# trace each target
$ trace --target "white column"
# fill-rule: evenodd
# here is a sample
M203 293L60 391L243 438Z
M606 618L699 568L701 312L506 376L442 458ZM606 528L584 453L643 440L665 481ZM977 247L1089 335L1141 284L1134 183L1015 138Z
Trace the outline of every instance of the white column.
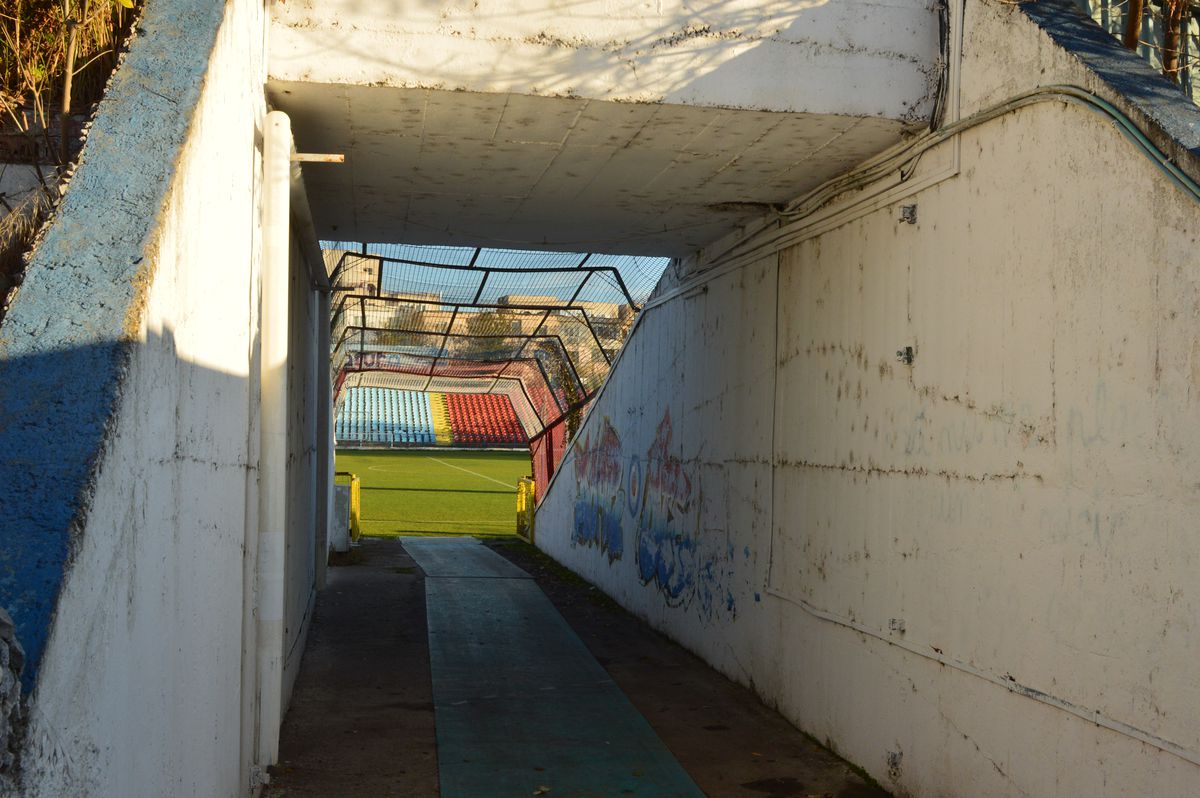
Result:
M287 442L287 384L290 247L290 163L292 143L290 118L277 110L266 115L264 137L263 248L260 380L261 384L260 522L257 577L257 648L259 708L258 763L264 768L277 762L282 701L282 691Z

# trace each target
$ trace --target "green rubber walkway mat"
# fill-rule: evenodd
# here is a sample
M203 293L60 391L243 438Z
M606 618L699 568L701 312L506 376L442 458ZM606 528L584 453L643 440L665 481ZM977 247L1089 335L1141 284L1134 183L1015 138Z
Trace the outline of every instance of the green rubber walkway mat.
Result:
M442 538L402 537L402 542L405 549L415 560L427 578L460 577L485 578L512 578L529 579L529 575L521 569L495 553L474 538Z
M551 798L611 798L615 796L696 797L703 795L646 721L598 663L534 581L503 558L473 540L405 540L403 544L427 575L425 582L441 798L523 797L541 795ZM457 553L464 557L461 568L448 566ZM462 572L451 576L433 576L452 571ZM498 576L515 571L518 578Z

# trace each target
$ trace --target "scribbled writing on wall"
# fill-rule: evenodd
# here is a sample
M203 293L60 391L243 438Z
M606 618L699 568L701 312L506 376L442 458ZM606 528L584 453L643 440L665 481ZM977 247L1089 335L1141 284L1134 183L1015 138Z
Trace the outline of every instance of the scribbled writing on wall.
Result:
M622 466L620 437L606 416L600 431L593 442L590 433L585 434L582 441L577 440L574 446L574 469L576 480L580 487L575 506L572 539L575 544L597 547L608 556L610 562L621 558L624 550L622 518Z
M621 436L606 416L597 435L586 433L574 445L574 472L578 486L572 537L573 544L597 548L608 556L610 564L623 558L626 528L634 531L635 568L640 583L656 588L669 606L696 610L705 622L736 617L736 601L731 588L735 560L726 529L705 529L702 523L702 493L696 469L672 453L673 429L669 409L657 426L654 438L643 454L624 455Z
M640 581L657 586L670 606L696 606L702 618L709 620L724 616L735 617L736 602L730 588L734 558L727 534L721 530L703 535L701 514L702 494L698 477L671 450L673 427L668 409L657 427L655 438L647 451L644 464L637 462L636 470L644 470L644 479L637 508L636 559Z
M699 496L678 458L670 454L672 427L668 410L659 424L655 439L646 455L644 484L637 520L637 563L642 583L655 583L672 605L690 595L695 586L696 537L693 533L698 524L698 519L692 519L699 506Z

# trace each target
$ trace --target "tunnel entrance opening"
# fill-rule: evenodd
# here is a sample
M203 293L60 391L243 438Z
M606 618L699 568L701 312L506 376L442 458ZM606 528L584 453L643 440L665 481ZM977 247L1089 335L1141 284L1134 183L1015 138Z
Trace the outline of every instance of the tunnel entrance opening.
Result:
M545 485L595 397L641 308L669 262L669 258L461 247L321 242L335 292L331 304L331 376L334 388L337 470L356 473L361 483L361 532L369 536L460 534L488 536L514 534L517 484L523 476Z

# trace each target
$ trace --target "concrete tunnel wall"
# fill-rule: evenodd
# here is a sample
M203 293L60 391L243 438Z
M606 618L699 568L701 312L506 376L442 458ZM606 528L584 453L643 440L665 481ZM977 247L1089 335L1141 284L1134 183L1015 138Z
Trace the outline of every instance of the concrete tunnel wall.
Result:
M318 465L328 454L317 449L327 439L318 433L318 390L329 390L328 368L318 365L328 363L328 356L317 352L313 332L317 323L317 297L311 286L310 272L299 237L293 233L290 257L293 267L290 272L289 299L288 427L287 492L286 528L288 532L285 544L284 712L299 670L310 615L316 596L317 581L316 576L317 563L327 557L327 550L319 550L319 543L327 546L324 537L318 536Z
M1193 796L1200 793L1200 596L1195 592L1200 375L1200 286L1194 270L1200 207L1100 115L1075 105L1042 101L974 128L927 153L907 183L883 183L843 198L821 214L716 247L664 277L537 512L537 545L725 672L901 796ZM1032 3L1029 11L988 0L966 1L959 95L964 116L1039 84L1078 83L1112 100L1170 146L1194 176L1200 113L1116 45L1074 28L1061 3ZM916 349L911 366L896 360L905 345ZM915 224L901 220L903 206L915 206Z
M165 0L151 4L92 126L79 169L0 330L0 470L6 486L0 490L0 599L32 657L26 672L24 729L5 726L2 740L19 754L19 772L0 773L0 794L30 796L246 796L255 789L257 713L255 541L259 522L261 225L266 10L260 3ZM328 367L315 347L316 300L303 253L316 245L293 226L290 265L286 536L284 591L284 703L297 673L315 589L318 396L328 388Z

